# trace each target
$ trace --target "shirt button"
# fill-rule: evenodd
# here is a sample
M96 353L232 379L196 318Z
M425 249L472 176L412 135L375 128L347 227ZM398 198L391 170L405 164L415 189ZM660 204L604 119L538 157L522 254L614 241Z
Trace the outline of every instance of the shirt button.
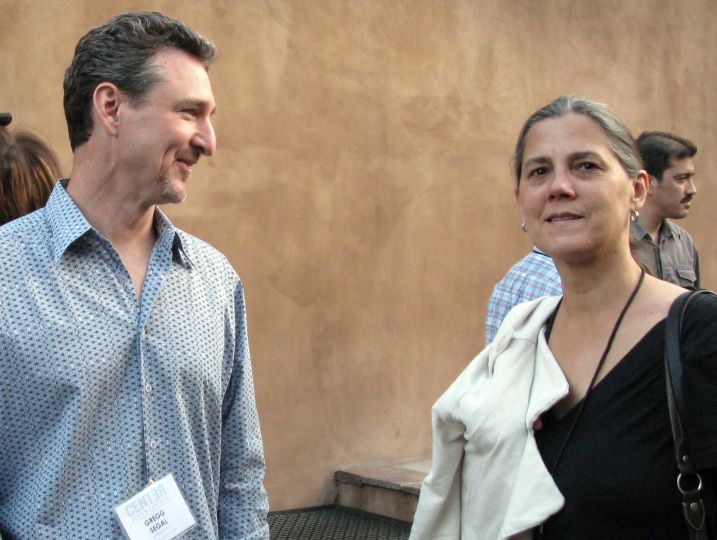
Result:
M150 449L153 450L157 449L158 445L158 444L156 440L150 440L149 445Z
M149 384L145 384L144 389L145 393L150 394L152 391L152 385L148 383Z

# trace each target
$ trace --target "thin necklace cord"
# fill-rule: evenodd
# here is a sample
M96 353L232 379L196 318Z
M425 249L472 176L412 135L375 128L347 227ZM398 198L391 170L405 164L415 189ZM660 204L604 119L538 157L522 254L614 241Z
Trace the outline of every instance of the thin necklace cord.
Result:
M624 306L614 325L604 350L594 372L586 393L581 402L568 432L564 440L554 463L550 471L553 476L557 470L562 456L578 422L582 415L583 411L591 393L598 375L604 364L623 319L628 309L639 291L644 280L645 273L644 268L641 272L638 282Z

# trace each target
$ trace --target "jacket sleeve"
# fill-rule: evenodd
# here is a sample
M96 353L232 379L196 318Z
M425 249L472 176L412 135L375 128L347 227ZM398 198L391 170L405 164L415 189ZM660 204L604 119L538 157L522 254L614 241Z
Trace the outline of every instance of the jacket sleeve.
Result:
M422 485L418 504L409 540L458 540L461 536L461 483L464 452L466 427L459 414L461 399L471 387L475 385L480 377L487 373L489 346L477 357L471 363L434 405L432 411L433 452L431 470Z
M411 533L409 540L455 540L460 538L460 518L461 467L464 441L463 437L464 429L458 422L446 422L433 412L433 461L431 471L423 483Z

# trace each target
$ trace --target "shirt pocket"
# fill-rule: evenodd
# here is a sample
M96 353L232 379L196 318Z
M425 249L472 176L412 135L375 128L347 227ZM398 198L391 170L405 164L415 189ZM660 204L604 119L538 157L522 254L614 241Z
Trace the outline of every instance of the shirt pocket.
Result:
M679 286L693 288L697 279L696 273L692 267L685 265L678 265L675 269L678 282Z

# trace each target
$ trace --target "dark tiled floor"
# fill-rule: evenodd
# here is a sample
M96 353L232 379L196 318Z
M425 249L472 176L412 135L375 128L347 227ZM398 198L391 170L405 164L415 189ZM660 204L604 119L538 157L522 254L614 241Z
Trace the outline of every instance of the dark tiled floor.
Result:
M408 540L411 525L357 513L340 508L330 507L325 508L273 513L269 515L269 522L271 533L271 540Z

